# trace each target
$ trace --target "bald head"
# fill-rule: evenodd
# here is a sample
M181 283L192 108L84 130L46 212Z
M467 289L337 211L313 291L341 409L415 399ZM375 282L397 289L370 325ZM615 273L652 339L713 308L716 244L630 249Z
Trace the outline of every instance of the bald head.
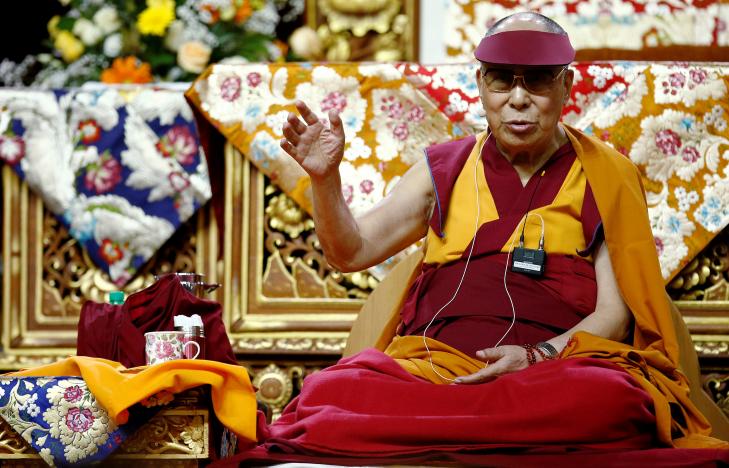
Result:
M503 18L498 21L486 32L485 37L499 33L509 31L536 31L556 34L567 35L566 31L557 23L551 19L545 16L535 12L518 12Z

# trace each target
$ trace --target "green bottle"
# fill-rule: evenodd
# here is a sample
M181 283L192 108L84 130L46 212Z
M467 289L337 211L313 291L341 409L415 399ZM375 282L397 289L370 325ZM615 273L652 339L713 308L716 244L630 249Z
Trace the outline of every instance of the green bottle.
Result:
M113 305L122 305L124 304L125 296L123 291L112 291L109 295L109 303Z

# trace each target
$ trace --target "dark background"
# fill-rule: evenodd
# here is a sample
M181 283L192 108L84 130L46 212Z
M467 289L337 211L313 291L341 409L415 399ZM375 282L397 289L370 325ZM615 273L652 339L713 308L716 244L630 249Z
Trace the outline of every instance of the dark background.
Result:
M47 30L47 22L56 14L61 14L68 10L56 0L5 0L2 6L3 25L0 29L0 60L7 58L16 62L21 61L26 55L51 51L43 42L50 39Z

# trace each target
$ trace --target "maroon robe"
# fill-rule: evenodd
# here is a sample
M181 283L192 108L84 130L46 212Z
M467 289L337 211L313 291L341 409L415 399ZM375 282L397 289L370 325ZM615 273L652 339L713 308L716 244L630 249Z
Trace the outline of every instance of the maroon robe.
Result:
M427 336L448 344L472 356L478 350L496 345L509 327L512 319L511 305L503 285L506 255L500 251L528 209L534 209L549 205L556 196L577 155L569 143L560 148L523 187L515 170L498 151L492 138L484 144L483 157L485 175L500 218L480 226L465 279L455 300L439 314L437 320L427 329ZM601 238L600 217L588 183L580 213L587 250L570 255L549 254L544 276L533 277L507 271L508 287L517 312L515 325L500 344L521 344L545 341L570 329L595 309L597 289L593 264L582 257L588 255ZM434 314L450 299L461 278L468 253L468 247L460 259L444 265L426 264L410 290L402 312L403 324L400 335L421 335ZM430 221L431 228L442 237L442 225L447 215L452 188L475 143L475 137L460 141L460 151L454 151L454 142L429 148L427 155L438 202ZM538 177L542 170L549 176ZM546 235L550 235L550 227L546 226Z
M127 367L145 366L145 333L153 331L167 331L174 330L174 315L200 315L203 322L206 339L206 359L232 364L237 363L222 320L222 309L219 303L199 298L185 289L175 275L165 275L152 285L129 296L122 306L96 303L88 300L83 306L78 326L77 347L77 355L103 358L119 362Z

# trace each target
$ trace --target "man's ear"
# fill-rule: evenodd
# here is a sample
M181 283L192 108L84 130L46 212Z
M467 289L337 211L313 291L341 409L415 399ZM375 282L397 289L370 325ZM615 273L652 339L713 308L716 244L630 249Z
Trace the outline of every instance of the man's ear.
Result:
M564 83L565 88L564 105L569 101L574 80L574 71L569 67L565 72Z

